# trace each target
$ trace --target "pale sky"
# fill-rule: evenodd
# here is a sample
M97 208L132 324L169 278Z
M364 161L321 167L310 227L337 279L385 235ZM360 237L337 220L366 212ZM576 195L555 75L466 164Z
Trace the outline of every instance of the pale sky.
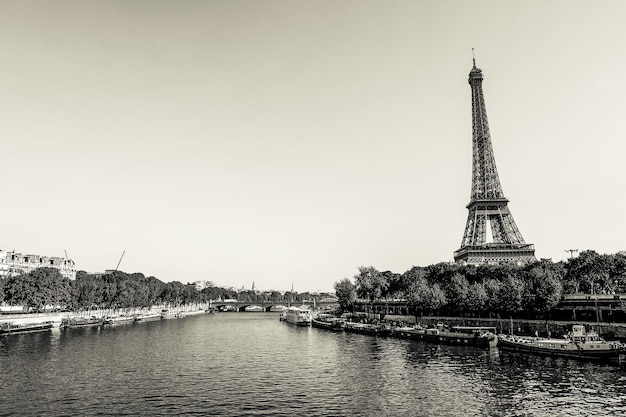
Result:
M401 273L412 267L452 260L463 236L471 185L471 97L467 78L472 65L472 47L485 78L483 84L493 146L502 187L513 216L526 242L535 244L537 258L567 259L567 248L610 253L626 250L626 23L626 1L448 1L136 0L130 1L0 0L0 127L2 191L0 249L49 256L70 256L81 270L96 272L115 268L124 250L120 270L154 276L165 282L211 280L221 286L284 290L331 291L335 282L355 275L360 264Z

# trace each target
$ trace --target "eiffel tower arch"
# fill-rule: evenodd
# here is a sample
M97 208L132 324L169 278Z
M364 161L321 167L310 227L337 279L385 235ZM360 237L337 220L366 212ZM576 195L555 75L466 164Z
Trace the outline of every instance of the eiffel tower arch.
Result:
M489 263L511 263L522 264L535 261L534 245L525 243L508 207L509 200L504 196L497 171L491 141L482 86L483 77L481 69L477 68L474 58L468 81L471 87L472 101L472 123L473 127L472 142L473 155L471 197L469 204L467 205L468 215L461 246L454 254L455 261L474 264ZM491 241L488 241L488 231L491 231Z

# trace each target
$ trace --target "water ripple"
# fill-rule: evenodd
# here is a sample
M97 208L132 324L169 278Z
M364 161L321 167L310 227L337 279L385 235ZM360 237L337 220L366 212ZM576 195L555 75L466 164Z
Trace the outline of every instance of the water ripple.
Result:
M37 334L17 335L0 339L0 389L4 397L0 416L29 415L73 416L96 415L168 416L179 415L220 416L395 416L613 416L626 414L626 375L615 367L465 347L439 346L420 342L351 334L337 334L309 328L300 328L279 322L276 315L260 313L221 313L115 327L58 330Z

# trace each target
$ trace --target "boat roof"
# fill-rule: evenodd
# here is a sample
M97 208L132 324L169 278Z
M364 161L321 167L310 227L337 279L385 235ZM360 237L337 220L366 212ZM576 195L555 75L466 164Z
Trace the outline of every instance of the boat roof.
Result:
M454 326L451 328L462 330L495 330L496 328L497 327L487 326Z

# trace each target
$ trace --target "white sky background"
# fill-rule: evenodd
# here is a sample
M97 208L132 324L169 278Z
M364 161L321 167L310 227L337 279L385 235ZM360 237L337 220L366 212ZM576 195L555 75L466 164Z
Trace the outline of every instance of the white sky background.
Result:
M616 1L275 1L130 1L0 0L0 131L2 191L0 249L62 257L65 249L80 269L93 272L114 268L125 250L120 270L152 275L163 281L211 280L221 286L284 290L329 291L338 280L355 275L360 264L401 273L415 265L424 266L452 259L461 242L471 191L471 97L467 77L472 65L471 47L485 76L483 85L498 172L510 209L526 242L535 244L537 256L558 261L569 257L565 249L592 249L603 254L626 250L626 165L626 2Z

